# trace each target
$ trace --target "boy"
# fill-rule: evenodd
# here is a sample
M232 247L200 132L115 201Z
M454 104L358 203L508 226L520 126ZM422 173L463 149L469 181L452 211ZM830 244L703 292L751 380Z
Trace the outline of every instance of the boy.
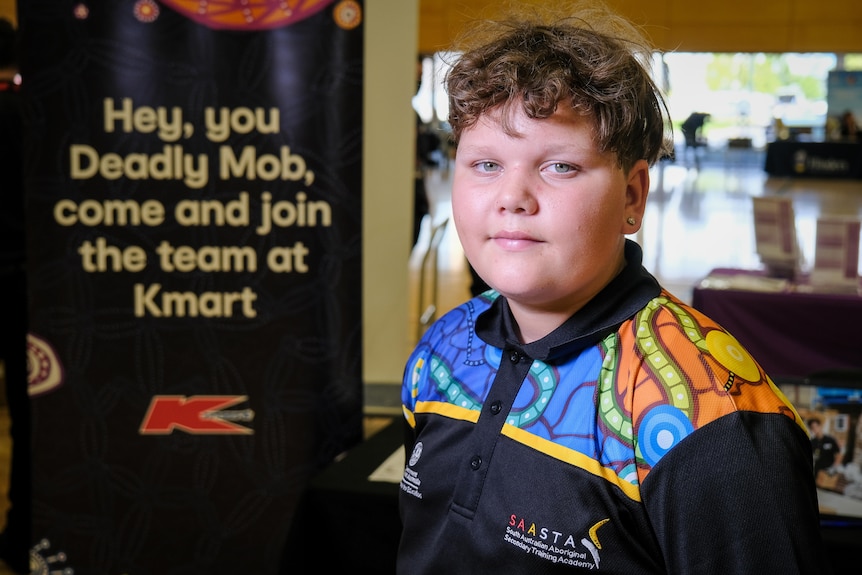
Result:
M407 427L407 464L401 484L402 537L397 564L399 574L589 572L631 574L821 573L826 562L820 537L810 444L799 415L740 344L715 323L665 291L643 267L640 246L624 237L639 230L649 188L649 167L670 150L665 104L641 61L649 55L631 25L604 11L579 18L511 21L491 30L492 38L472 30L473 45L459 56L447 78L453 138L457 146L452 194L454 222L468 260L492 289L447 313L425 333L406 365L402 398Z

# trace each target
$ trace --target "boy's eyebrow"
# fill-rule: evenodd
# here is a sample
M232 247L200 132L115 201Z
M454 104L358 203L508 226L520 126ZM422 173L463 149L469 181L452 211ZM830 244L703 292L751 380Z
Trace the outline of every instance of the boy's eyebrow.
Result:
M591 152L595 150L595 145L584 145L570 141L563 141L559 142L553 142L543 147L546 152L554 152L558 151L569 152Z
M486 144L470 144L466 145L460 142L456 150L459 152L468 152L472 154L480 155L493 154L493 146Z
M595 146L568 140L550 142L541 142L534 147L542 150L546 153L561 152L590 152L595 151ZM476 153L493 153L495 149L495 142L490 143L479 142L469 144L459 143L458 148L460 150L468 151Z

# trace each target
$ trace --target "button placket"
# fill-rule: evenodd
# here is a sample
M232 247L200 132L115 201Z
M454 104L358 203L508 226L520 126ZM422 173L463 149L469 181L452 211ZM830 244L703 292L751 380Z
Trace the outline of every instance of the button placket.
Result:
M494 416L508 413L521 386L528 373L532 361L518 349L511 347L502 351L500 366L490 390L480 416L471 433L472 449L465 454L471 453L459 473L452 499L452 511L472 520L478 507L483 490L484 480L493 459L497 443L500 438L505 419Z

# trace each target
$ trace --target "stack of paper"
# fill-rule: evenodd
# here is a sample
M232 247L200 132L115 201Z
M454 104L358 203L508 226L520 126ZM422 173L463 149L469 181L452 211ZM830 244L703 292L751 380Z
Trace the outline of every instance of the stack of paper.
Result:
M798 276L801 263L801 254L798 244L795 225L795 216L792 201L790 197L770 196L768 197L753 197L754 226L755 230L756 249L770 276L793 279Z
M826 216L817 218L814 265L811 274L810 282L815 289L855 292L859 289L858 267L860 243L860 228L862 224L859 218L847 216Z
M792 285L788 279L769 277L754 274L744 273L732 273L726 274L718 272L713 272L705 278L701 280L698 286L703 289L723 289L764 292L785 292L792 290Z

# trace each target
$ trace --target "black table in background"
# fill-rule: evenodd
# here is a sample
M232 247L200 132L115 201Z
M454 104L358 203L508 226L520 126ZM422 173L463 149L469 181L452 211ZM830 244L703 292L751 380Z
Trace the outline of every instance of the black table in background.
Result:
M862 179L862 143L843 141L817 142L806 141L778 140L768 144L766 150L765 171L772 176Z
M396 417L391 423L348 452L345 457L329 466L311 481L296 510L282 560L281 575L303 573L309 561L321 566L321 571L340 573L394 574L397 549L401 531L398 503L399 484L367 479L396 449L403 448L403 422Z

